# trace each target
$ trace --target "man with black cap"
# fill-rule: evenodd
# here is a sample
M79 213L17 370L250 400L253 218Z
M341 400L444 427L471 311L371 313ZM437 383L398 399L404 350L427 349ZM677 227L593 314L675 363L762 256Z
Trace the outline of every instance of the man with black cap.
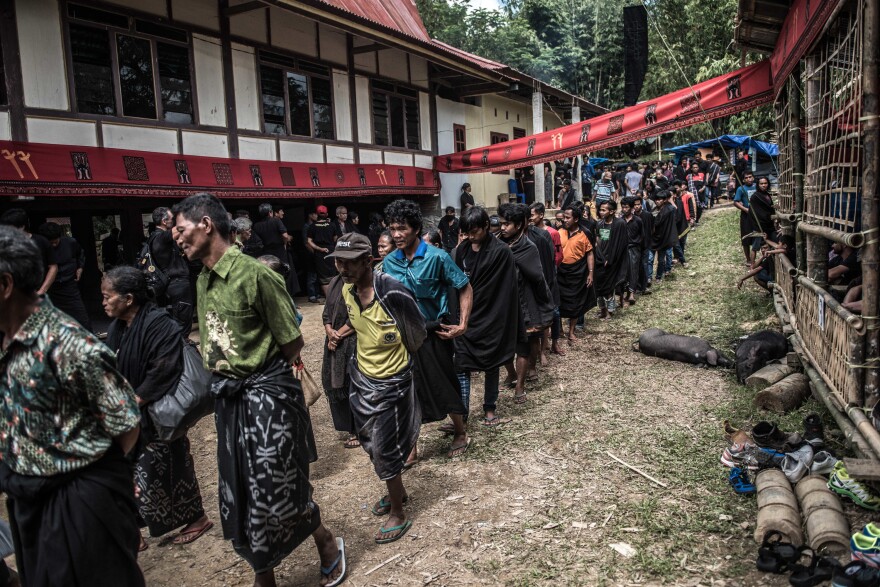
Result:
M329 282L336 273L332 258L327 260L327 255L333 251L335 246L335 230L328 217L328 210L326 206L320 205L316 207L317 218L307 231L307 242L314 254L316 273L324 295L326 298Z
M412 525L402 509L407 497L402 480L407 458L418 439L422 412L416 400L412 356L420 348L426 337L425 321L414 297L401 283L387 274L372 271L372 247L368 237L355 233L347 233L339 237L334 252L329 254L345 284L342 289L342 298L347 309L349 322L357 334L356 352L349 365L351 384L349 400L360 444L370 457L377 475L386 482L388 494L377 501L371 511L376 516L389 516L376 535L375 542L381 544L393 542L402 537ZM333 349L338 341L331 338L329 343Z

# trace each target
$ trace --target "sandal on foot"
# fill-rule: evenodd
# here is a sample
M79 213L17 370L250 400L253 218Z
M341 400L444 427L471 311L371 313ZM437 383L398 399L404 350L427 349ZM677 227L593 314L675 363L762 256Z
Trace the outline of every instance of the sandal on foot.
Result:
M511 418L501 418L497 416L493 416L492 418L488 418L484 417L481 422L483 426L490 427L495 427L500 425L511 421Z
M416 465L417 464L418 464L420 459L417 458L416 460L410 461L405 462L403 469L406 470L410 469Z
M361 446L359 439L355 436L347 439L343 441L343 445L345 449L350 449L357 448Z
M784 541L783 536L779 531L771 530L766 533L763 541L758 553L758 557L756 563L757 569L763 572L769 572L779 574L787 572L790 566L800 558L801 554L800 550L790 543Z
M449 452L447 454L447 458L453 458L461 456L465 454L471 444L472 440L469 436L465 445L455 447L451 447Z
M142 536L140 542L138 549L138 552L143 552L149 548L149 546Z
M514 396L514 403L517 404L523 404L527 402L527 395L526 393L522 393L522 394Z
M390 499L388 495L384 495L376 504L374 504L371 510L371 513L377 516L383 516L387 515L390 511L391 507ZM408 504L408 495L404 495L403 504Z
M207 523L200 528L187 531L182 531L169 542L173 545L183 545L192 543L203 535L215 525L212 521L207 521Z
M326 583L325 587L335 587L341 584L345 580L346 576L347 568L345 552L345 545L342 537L336 537L336 542L339 552L339 554L334 562L328 567L321 566L320 571L323 578L328 579L335 569L341 565L340 573L339 576L335 579Z
M375 541L378 544L387 544L396 541L405 535L412 525L412 521L408 520L405 523L400 525L389 528L381 527L379 533L383 535L395 532L400 532L396 535L389 538L376 538Z

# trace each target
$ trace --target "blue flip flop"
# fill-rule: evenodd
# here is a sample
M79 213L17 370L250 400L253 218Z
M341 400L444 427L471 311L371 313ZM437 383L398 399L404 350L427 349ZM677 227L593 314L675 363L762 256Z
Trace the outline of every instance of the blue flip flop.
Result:
M381 527L379 532L383 534L399 531L401 531L393 537L389 538L375 539L376 544L387 544L395 541L404 536L412 525L412 521L408 520L403 524L389 528Z
M751 482L745 469L737 467L733 467L730 471L729 476L729 482L735 492L735 493L744 495L757 493L755 485Z
M344 541L342 537L336 537L336 541L339 552L339 554L333 564L328 567L321 566L320 570L322 577L327 578L341 563L341 571L339 576L331 582L327 583L325 587L335 587L343 583L346 577L347 570Z

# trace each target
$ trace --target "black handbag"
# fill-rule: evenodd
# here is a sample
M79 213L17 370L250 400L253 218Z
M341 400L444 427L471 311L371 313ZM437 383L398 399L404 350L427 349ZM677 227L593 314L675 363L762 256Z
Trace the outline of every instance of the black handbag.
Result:
M149 405L147 409L154 428L156 439L165 442L171 442L184 436L191 427L204 417L214 412L216 398L211 392L211 373L204 368L202 358L195 344L185 340L183 350L183 358L184 368L180 381L175 389Z

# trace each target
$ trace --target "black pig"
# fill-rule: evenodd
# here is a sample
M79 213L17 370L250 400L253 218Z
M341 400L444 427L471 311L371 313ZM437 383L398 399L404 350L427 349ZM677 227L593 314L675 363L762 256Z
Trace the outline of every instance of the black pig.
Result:
M652 328L643 332L638 340L639 350L644 354L652 356L694 364L707 364L713 366L728 367L732 365L729 359L703 339L696 337L671 334L657 328Z
M744 384L745 379L768 364L769 362L786 356L788 349L788 344L784 335L779 332L770 330L762 330L750 335L740 343L736 350L736 365L737 379Z

